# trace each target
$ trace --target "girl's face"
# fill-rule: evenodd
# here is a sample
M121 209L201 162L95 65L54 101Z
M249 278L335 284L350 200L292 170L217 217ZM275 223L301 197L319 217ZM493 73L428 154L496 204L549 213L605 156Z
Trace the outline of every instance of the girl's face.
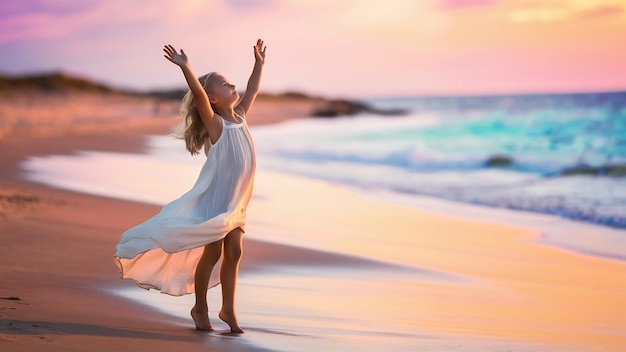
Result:
M231 105L237 102L239 98L239 95L235 88L235 85L231 84L225 77L219 74L213 74L210 78L211 81L210 84L211 89L210 90L209 96L214 99L213 103L220 105Z

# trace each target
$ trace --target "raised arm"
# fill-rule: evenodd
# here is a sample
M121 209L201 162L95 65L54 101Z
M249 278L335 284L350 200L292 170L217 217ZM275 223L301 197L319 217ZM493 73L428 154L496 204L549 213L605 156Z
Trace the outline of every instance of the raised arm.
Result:
M248 82L245 94L235 109L244 115L246 115L253 103L259 91L262 69L264 64L266 47L264 47L262 39L258 39L255 46L253 48L254 50L255 62L253 70Z
M219 137L221 125L222 124L216 123L215 115L207 95L199 80L194 74L192 70L187 56L181 48L180 55L172 45L166 45L163 50L167 54L163 55L166 59L180 67L183 73L189 88L194 96L195 104L198 110L200 116L207 129L210 138L214 141Z

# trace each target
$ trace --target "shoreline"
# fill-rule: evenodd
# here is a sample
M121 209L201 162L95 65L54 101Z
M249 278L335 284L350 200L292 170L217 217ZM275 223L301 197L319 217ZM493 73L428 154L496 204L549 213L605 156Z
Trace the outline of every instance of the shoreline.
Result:
M626 258L626 243L621 239L626 238L626 230L545 213L495 207L469 203L422 195L408 194L386 190L369 190L339 182L325 181L337 186L349 188L367 198L392 205L402 205L470 221L481 221L523 228L538 233L536 240L538 243L585 255L625 262ZM37 182L61 189L88 194L161 206L165 204L163 199L169 199L176 196L176 191L169 196L152 198L125 196L128 192L117 191L112 193L108 190L105 179L102 187L89 186L89 183L77 188L71 185L50 183L37 177L29 177L23 176L31 182ZM127 149L121 152L130 154L134 162L148 151L151 140L159 135L152 134L135 137L144 148ZM96 141L90 140L97 147L90 149L77 149L74 153L86 154L99 153L103 150L114 152L122 151L100 144ZM62 161L69 167L79 167L81 159L73 160ZM308 176L301 176L306 179L318 180ZM187 181L194 182L196 178L190 177ZM173 180L165 179L162 183L173 182ZM181 183L182 177L173 175ZM23 167L30 164L21 163ZM49 153L58 157L57 153ZM108 189L112 189L113 185L109 185ZM181 188L180 192L187 191Z
M626 229L616 228L604 225L559 216L551 214L495 207L477 204L467 203L440 198L387 191L382 191L367 197L369 198L394 205L404 205L439 214L443 214L456 218L474 221L482 221L509 226L524 228L537 233L535 241L539 244L556 248L587 256L626 263L626 233ZM611 243L602 246L592 241L600 232L602 237Z

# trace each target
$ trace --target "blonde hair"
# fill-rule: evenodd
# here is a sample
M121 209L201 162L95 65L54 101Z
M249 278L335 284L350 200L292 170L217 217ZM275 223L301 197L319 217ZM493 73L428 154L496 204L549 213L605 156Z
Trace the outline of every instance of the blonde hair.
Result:
M175 126L171 133L174 137L185 140L186 145L186 149L190 152L192 156L199 154L199 152L205 145L209 137L208 132L200 116L196 106L194 94L191 90L188 90L182 99L180 113L182 117L182 121ZM211 72L199 78L201 84L205 91L208 91L208 83L210 78L215 72Z

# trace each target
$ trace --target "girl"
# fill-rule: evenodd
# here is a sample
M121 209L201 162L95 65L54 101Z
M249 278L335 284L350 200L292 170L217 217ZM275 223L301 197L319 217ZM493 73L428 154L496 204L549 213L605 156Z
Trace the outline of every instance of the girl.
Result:
M212 72L197 79L192 71L187 57L182 49L179 54L171 44L164 47L165 58L181 68L189 88L182 102L183 120L180 125L187 148L193 156L202 149L208 157L193 188L180 198L166 205L159 214L124 233L117 247L115 262L123 277L132 279L141 287L147 289L154 288L168 294L177 296L194 292L196 301L191 314L197 330L213 330L208 317L207 289L222 282L222 306L218 317L228 324L232 333L243 333L236 319L234 305L235 287L242 250L242 244L247 206L251 196L255 167L255 152L245 117L258 93L265 52L263 42L260 38L254 47L255 64L244 95L240 100L236 89L223 75Z

